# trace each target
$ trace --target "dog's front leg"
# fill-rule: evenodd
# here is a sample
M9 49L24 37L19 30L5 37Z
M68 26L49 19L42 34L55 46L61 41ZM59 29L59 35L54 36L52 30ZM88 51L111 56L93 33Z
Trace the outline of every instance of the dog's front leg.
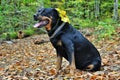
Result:
M73 74L74 74L74 70L76 69L75 62L75 57L73 52L71 55L71 57L72 59L70 63L70 73Z
M58 52L57 55L57 62L56 60L57 68L56 66L57 74L61 68L62 61L62 57Z
M68 39L64 37L63 39L62 37L62 41L65 46L68 58L69 63L70 63L69 67L70 69L70 73L73 74L74 74L74 70L76 69L75 62L75 58L74 49L74 45L71 40Z

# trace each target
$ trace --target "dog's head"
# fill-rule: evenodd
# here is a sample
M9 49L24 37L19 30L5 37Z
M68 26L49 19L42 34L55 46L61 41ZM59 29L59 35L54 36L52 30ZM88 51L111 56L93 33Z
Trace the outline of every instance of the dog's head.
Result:
M35 24L34 27L39 28L44 27L45 26L47 30L51 30L54 25L55 27L56 22L57 24L58 19L60 19L59 15L56 9L52 8L42 8L39 10L38 11L35 15L34 13L34 20L38 21L39 22Z

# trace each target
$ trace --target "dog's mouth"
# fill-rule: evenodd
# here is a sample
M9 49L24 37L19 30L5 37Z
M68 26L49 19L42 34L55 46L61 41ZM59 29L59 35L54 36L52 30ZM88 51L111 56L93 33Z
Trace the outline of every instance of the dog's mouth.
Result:
M49 22L49 20L41 20L33 26L36 28L40 28L46 26Z

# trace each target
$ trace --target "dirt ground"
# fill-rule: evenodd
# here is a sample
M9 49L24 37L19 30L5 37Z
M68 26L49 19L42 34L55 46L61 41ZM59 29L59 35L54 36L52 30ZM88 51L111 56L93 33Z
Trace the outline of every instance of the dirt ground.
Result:
M48 42L41 44L35 44L34 45L35 41L47 40L49 39L47 35L45 34L41 34L43 35L36 35L22 39L11 40L13 42L5 41L0 44L0 80L120 80L120 37L118 37L119 35L116 36L112 39L103 39L98 41L94 35L86 36L97 48L99 51L102 58L102 66L100 71L92 72L83 71L79 70L76 70L74 75L69 74L69 70L68 70L65 68L68 64L68 62L64 59L62 63L62 71L53 79L52 77L55 75L56 71L56 54L55 50L52 46L50 42Z

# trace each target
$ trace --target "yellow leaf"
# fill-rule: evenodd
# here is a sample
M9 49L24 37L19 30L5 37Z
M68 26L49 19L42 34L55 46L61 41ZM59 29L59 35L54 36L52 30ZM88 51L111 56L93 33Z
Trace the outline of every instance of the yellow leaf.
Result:
M81 2L84 0L79 0Z
M65 22L71 23L70 22L70 21L67 15L66 16L66 11L62 10L58 8L55 9L58 11L59 15L60 16L62 21Z

